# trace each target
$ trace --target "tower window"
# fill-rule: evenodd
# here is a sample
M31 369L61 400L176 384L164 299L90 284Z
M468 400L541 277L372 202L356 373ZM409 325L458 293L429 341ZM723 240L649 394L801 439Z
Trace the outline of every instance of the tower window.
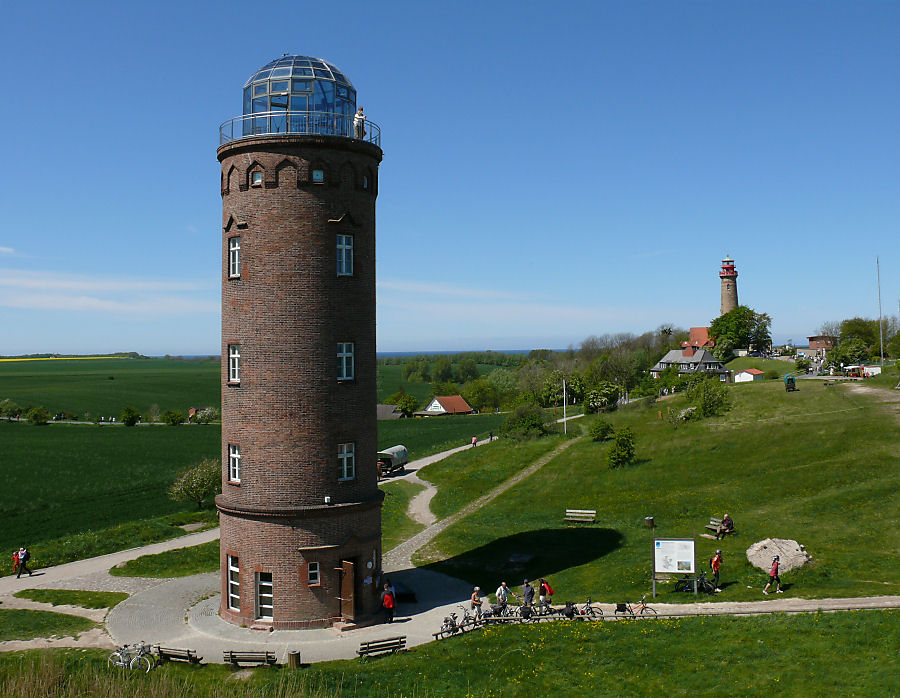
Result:
M317 586L321 584L320 575L320 567L319 562L308 562L307 571L308 578L307 582L308 586Z
M263 180L263 173L260 171L254 171L251 175L251 186L259 187L262 186Z
M337 377L339 381L346 380L352 380L354 377L354 344L349 342L342 342L337 344L337 360L338 364Z
M241 479L241 454L239 445L229 444L228 450L229 481L239 483Z
M339 476L339 480L344 481L355 479L355 443L343 443L338 445Z
M227 584L228 590L228 608L232 610L240 610L240 595L239 572L239 558L228 554L227 559L227 566L228 580Z
M363 175L362 180L362 186L363 190L368 190L369 188L369 180L367 175Z
M240 237L231 237L228 242L229 278L238 278L241 274L241 262L240 258L241 242Z
M240 383L240 361L241 357L240 352L240 345L234 344L236 345L228 345L228 382L233 383Z
M353 276L353 236L339 234L337 237L337 276Z
M256 602L257 618L266 619L273 619L273 604L274 590L272 573L258 572L256 575Z
M312 169L312 181L315 183L324 183L324 170L320 169Z

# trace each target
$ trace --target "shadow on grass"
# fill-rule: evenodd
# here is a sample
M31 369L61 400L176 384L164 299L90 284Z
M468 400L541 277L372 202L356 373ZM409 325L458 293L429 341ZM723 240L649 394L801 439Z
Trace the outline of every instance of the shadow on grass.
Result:
M537 530L519 533L497 539L487 544L448 559L426 565L424 569L441 573L479 584L486 590L491 590L504 579L512 586L517 586L525 579L548 577L566 569L583 565L600 558L622 546L624 538L619 531L607 528L582 527Z

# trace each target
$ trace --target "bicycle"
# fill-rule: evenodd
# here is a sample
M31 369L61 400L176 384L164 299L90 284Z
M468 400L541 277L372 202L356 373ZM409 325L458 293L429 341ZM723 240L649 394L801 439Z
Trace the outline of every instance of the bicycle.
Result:
M152 654L149 646L142 642L132 645L126 644L122 647L117 649L108 656L108 667L119 667L123 669L127 669L141 671L147 674L156 664L155 658Z
M460 605L459 607L463 612L462 620L458 620L458 614L451 612L449 616L445 617L441 628L437 635L442 639L458 633L464 633L476 627L477 622L466 607Z
M709 594L715 593L715 587L713 583L706 579L705 572L701 571L697 577L697 590ZM677 582L674 588L675 592L680 592L693 593L693 579L689 578L683 578Z
M586 603L578 609L578 614L586 620L603 620L603 613L601 608L592 606L591 597L587 597Z
M628 603L617 603L614 613L614 617L626 619L635 619L639 616L643 618L656 618L657 612L645 603L646 594L642 596L640 601L634 604Z

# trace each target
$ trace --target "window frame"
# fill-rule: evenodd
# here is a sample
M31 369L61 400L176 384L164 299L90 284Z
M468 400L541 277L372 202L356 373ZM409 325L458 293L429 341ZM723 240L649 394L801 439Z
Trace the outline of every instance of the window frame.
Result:
M241 274L241 235L228 237L228 275L230 279L240 278Z
M351 234L345 234L336 234L337 267L337 276L354 276L354 236Z
M317 184L323 184L325 180L324 177L324 169L320 168L313 168L311 171L311 179L312 183Z
M317 561L309 561L307 564L307 587L316 587L321 585L321 572L320 563Z
M337 380L342 382L345 381L351 381L355 379L355 346L353 342L338 342L337 354L338 366Z
M274 620L274 585L273 574L270 572L255 572L255 600L256 598L255 618L262 620ZM268 584L269 591L266 595L262 593L262 585ZM269 604L262 604L262 596L266 596L269 600ZM263 615L263 607L270 609L270 615ZM268 581L264 582L262 577L267 575Z
M250 187L262 187L263 183L263 172L260 170L255 170L251 172L250 179Z
M341 482L351 481L356 479L355 455L355 442L338 443L338 481Z
M241 483L241 461L242 457L239 444L228 444L228 481L231 483Z
M241 380L240 374L241 370L241 344L230 344L227 346L228 352L228 383L235 384L240 384Z
M227 566L227 578L226 582L227 590L227 606L229 610L240 611L240 557L228 554L226 562ZM232 602L236 599L236 603Z

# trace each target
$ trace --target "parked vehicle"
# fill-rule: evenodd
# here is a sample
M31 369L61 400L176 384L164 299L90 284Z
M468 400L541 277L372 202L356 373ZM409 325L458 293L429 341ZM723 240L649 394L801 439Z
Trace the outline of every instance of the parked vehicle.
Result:
M408 451L406 447L402 445L397 445L379 452L377 455L378 477L381 478L386 474L398 471L402 471L408 463Z

